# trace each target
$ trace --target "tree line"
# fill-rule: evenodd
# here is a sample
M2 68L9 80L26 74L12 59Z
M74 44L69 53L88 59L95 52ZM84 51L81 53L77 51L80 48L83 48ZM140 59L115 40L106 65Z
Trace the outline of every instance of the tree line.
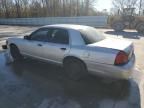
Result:
M66 16L82 16L95 15L96 13L94 6L95 5L97 0L0 0L0 17L7 18L13 18L30 17L49 17Z

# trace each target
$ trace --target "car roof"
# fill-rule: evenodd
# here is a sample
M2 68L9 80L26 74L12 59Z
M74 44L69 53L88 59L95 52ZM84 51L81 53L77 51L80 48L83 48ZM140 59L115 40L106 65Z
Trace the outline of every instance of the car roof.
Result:
M48 25L41 27L43 28L52 27L61 28L68 29L72 29L76 30L89 28L89 26L80 25L72 24L54 24L52 25Z

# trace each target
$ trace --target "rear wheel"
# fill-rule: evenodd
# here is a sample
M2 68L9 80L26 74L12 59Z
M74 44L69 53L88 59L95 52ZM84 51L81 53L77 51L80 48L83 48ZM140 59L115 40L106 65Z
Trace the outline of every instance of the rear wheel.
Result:
M87 72L86 65L85 67L84 63L79 60L75 59L68 59L64 61L64 68L67 76L71 79L76 81L81 79L82 77L86 76Z
M112 27L114 30L119 32L124 30L125 28L125 26L123 22L119 21L118 22L114 22L112 25Z
M144 22L142 22L138 24L136 28L136 30L140 33L144 34Z
M18 61L23 59L23 57L20 53L19 48L18 50L17 46L12 44L11 46L10 44L10 51L12 58L13 56L14 61Z

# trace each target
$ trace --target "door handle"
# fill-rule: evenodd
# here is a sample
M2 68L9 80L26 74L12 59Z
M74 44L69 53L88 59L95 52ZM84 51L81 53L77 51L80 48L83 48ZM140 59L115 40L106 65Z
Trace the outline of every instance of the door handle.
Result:
M66 48L59 48L62 50L66 50Z
M41 44L36 44L41 47L42 46L44 45Z

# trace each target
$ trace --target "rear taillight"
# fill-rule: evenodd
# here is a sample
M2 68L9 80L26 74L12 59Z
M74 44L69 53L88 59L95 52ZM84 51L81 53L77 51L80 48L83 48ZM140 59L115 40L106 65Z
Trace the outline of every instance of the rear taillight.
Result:
M115 65L122 65L128 62L128 56L125 52L121 51L117 54L117 55L115 59Z

